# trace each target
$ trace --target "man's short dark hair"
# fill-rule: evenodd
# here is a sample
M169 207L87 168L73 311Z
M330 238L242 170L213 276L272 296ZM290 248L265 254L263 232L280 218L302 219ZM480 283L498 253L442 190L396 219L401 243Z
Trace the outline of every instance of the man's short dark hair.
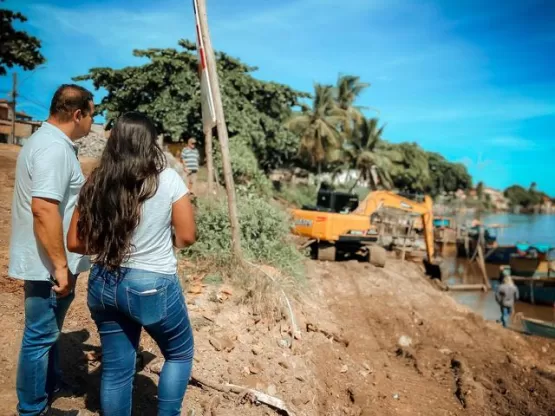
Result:
M88 115L90 111L90 104L93 100L93 96L91 92L81 86L73 84L62 84L56 91L52 99L50 107L50 115L63 122L71 120L74 112L80 110L84 115Z

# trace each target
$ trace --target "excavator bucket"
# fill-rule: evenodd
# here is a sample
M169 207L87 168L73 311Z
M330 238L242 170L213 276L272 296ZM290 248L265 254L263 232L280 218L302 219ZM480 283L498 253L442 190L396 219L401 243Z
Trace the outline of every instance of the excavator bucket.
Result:
M444 265L441 261L437 261L431 262L426 259L423 260L423 261L425 269L425 273L433 279L438 279L443 280L444 276L445 278L446 272Z

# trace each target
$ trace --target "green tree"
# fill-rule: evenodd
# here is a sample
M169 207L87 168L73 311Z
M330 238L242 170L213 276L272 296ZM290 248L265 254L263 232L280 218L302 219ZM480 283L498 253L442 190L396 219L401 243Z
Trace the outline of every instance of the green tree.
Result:
M400 190L404 190L412 192L424 192L430 181L430 173L428 161L428 154L419 146L415 143L407 143L407 142L396 144L389 143L384 141L380 143L376 149L391 161L391 166L389 174L395 187Z
M532 200L529 193L526 189L519 185L514 185L507 188L504 192L505 197L509 200L510 207L516 207L520 206L526 208L532 205Z
M433 196L439 195L444 192L455 192L460 189L465 190L469 189L472 185L472 179L466 167L460 163L452 163L447 160L440 154L433 152L428 152L428 160L430 179L425 191Z
M318 175L320 176L323 164L331 162L337 157L337 149L339 149L341 142L341 136L337 127L343 119L337 111L332 87L328 85L315 84L315 90L313 102L311 107L303 106L302 111L294 115L287 123L288 128L301 137L299 149L299 155L303 158L309 161L311 165L318 167Z
M335 94L336 103L343 117L341 128L342 131L348 134L356 125L364 120L364 118L361 112L362 107L353 105L361 93L371 85L360 81L360 77L351 75L343 75L338 78Z
M92 81L96 89L103 88L108 92L97 108L99 113L104 113L108 122L112 122L124 112L134 110L144 112L153 119L159 132L174 141L194 137L203 144L203 138L200 104L200 87L198 77L198 61L195 44L182 39L179 43L182 49L157 49L135 50L132 55L148 60L146 64L119 69L105 68L92 68L87 75L75 77L75 81ZM224 108L231 146L236 139L253 151L261 168L268 171L278 166L292 164L299 148L299 138L284 126L285 121L291 117L292 109L301 98L309 97L309 94L296 91L286 85L254 79L252 72L257 69L218 51L216 57Z
M16 30L13 25L15 21L26 22L27 18L20 13L5 9L0 9L0 76L7 74L7 68L18 66L26 70L32 70L37 66L45 62L45 58L40 52L41 43L39 39L23 31Z
M481 181L477 184L476 189L476 193L478 200L482 201L484 198L484 183Z

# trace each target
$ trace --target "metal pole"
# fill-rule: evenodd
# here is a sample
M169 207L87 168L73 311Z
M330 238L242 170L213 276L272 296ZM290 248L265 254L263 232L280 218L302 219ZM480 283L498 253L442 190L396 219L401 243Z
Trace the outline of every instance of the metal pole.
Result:
M12 106L11 131L10 138L8 144L16 144L16 139L15 135L16 129L16 104L17 90L16 92L17 86L17 73L14 72L12 75L12 97L11 108Z

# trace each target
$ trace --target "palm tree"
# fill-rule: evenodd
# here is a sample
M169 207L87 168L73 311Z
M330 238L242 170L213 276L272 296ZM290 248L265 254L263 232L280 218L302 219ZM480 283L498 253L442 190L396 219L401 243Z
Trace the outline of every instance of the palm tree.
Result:
M294 115L286 124L289 129L295 133L299 134L301 138L299 150L299 155L308 159L312 166L317 166L318 170L318 180L320 180L320 176L322 169L322 164L333 160L335 156L335 150L339 148L341 143L341 136L336 127L342 120L341 115L337 112L337 108L335 104L333 87L328 85L314 84L315 92L312 107L306 105L302 106L302 111Z
M354 103L363 91L372 84L360 82L360 77L351 75L343 75L338 77L336 88L336 99L338 108L341 110L345 118L342 128L342 131L348 132L356 123L360 123L364 118L361 110L370 109L379 114L379 110L371 107L361 106L355 106Z
M360 122L363 120L363 116L361 112L362 107L354 106L355 101L364 90L370 86L370 84L361 82L359 76L343 75L338 78L335 90L337 106L340 109L344 119L342 123L342 131L348 133L355 126L353 125Z
M361 179L369 181L374 190L378 188L381 183L384 188L390 188L392 182L389 173L391 166L391 162L386 154L379 151L377 147L382 141L382 136L385 126L378 127L378 118L364 119L356 124L344 146L344 153L349 167L357 169L360 172L358 178L351 188L351 192Z

